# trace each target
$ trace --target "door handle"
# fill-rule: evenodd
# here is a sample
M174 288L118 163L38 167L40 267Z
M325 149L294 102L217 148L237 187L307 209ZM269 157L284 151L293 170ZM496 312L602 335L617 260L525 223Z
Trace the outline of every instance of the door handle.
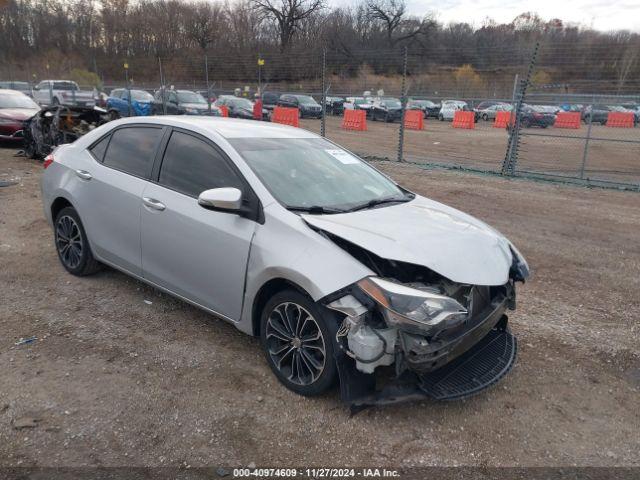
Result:
M92 175L88 171L79 169L80 170L75 170L76 175L80 178L84 180L90 180L92 179Z
M148 197L143 197L143 201L144 205L152 209L156 210L161 211L165 210L166 206L161 202L155 199Z

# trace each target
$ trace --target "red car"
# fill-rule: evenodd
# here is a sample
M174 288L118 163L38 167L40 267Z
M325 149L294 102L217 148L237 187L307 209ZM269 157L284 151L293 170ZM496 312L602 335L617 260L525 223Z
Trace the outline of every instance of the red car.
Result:
M41 109L32 99L19 91L4 89L0 89L0 141L22 141L23 137L23 122L36 114Z

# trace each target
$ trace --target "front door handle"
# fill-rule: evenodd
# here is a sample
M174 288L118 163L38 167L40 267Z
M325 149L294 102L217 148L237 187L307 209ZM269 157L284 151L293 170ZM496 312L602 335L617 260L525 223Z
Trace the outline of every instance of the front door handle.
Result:
M80 178L84 180L90 180L92 179L92 175L88 171L79 169L75 171L76 175Z
M155 210L161 211L165 210L166 206L161 202L155 199L148 197L143 197L143 203L148 207Z

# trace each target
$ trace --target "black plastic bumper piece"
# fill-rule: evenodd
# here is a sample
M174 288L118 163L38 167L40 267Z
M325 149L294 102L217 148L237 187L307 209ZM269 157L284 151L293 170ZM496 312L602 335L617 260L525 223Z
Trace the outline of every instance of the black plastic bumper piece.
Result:
M375 389L374 375L366 375L356 370L353 361L345 356L338 362L341 385L342 400L350 405L353 414L369 406L382 405L429 398L441 401L460 400L475 395L499 382L511 369L515 363L517 354L517 340L503 324L492 329L486 336L470 349L450 363L433 372L420 375L407 371L400 377L389 383L379 390Z
M517 352L517 339L507 330L492 329L483 339L462 355L434 372L420 376L419 388L435 400L457 400L471 396L495 384L509 372L515 363Z

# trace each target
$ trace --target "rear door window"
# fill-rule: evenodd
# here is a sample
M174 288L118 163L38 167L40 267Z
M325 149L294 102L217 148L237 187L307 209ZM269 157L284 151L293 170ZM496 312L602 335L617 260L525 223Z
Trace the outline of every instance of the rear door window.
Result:
M160 171L159 180L160 184L178 192L197 198L203 191L214 188L233 187L243 190L243 183L218 150L206 142L190 134L174 131L170 138L165 152Z
M148 178L150 175L154 157L158 146L162 136L163 130L161 127L129 127L118 129L112 133L103 163L107 166L141 178Z

